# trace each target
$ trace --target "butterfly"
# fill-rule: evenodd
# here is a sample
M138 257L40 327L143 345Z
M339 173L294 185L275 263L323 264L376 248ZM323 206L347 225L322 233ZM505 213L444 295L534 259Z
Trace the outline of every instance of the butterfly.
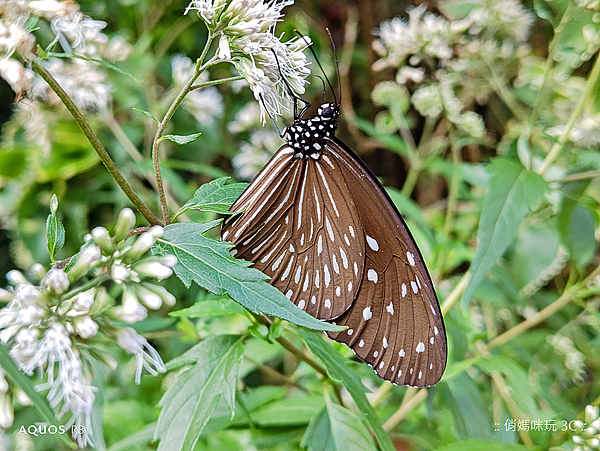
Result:
M336 97L334 102L322 103L313 117L303 118L309 104L298 114L295 104L294 122L281 133L288 141L275 154L231 207L230 212L244 212L223 223L221 238L234 244L232 252L236 257L253 262L255 267L270 277L270 283L284 293L290 301L316 318L349 327L341 332L328 332L329 337L352 348L356 355L371 366L379 377L395 384L422 387L434 385L440 380L446 366L447 346L444 323L432 282L420 252L406 224L375 175L357 155L335 136L340 107Z

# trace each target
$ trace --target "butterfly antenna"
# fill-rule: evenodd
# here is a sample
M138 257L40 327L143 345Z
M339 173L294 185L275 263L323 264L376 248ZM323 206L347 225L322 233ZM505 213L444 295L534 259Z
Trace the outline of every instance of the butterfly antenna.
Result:
M323 74L328 85L332 92L336 106L338 103L336 94L329 79L328 78L315 52L307 38L301 33L297 30L293 30L307 43L307 46L310 51L315 59L316 62L318 66ZM337 59L336 57L336 61L337 63ZM330 37L331 39L331 34Z
M285 85L289 95L293 98L294 106L294 119L297 119L299 117L302 117L303 113L310 107L310 103L295 94L288 82L283 73L278 59L274 49L270 49L274 56L278 69L281 78ZM300 115L298 117L298 100L302 101L305 106Z
M342 93L340 72L337 51L332 35L329 29L330 28L326 28L327 33L328 33L332 48L335 62L338 85L339 98L340 100L338 105L341 105Z
M316 74L311 73L310 75L320 79L323 85L323 100L325 103L326 97L326 83L324 79L320 76Z

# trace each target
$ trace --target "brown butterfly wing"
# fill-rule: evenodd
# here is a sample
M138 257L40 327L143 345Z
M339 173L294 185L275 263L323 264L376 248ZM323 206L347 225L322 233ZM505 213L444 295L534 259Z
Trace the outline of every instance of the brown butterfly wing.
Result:
M330 337L351 347L360 358L371 365L380 377L396 384L420 387L429 386L438 382L445 370L447 350L445 330L439 304L429 275L421 255L407 227L376 178L360 159L339 140L335 139L328 142L322 156L338 162L360 215L365 242L366 259L364 275L360 291L352 307L335 322L350 327L346 332L328 333Z
M235 244L235 257L255 262L253 266L271 277L270 283L279 289L294 303L319 319L329 320L339 317L351 306L359 290L364 270L364 236L358 232L362 226L357 209L339 168L332 163L327 164L322 160L295 158L290 146L283 146L276 154L231 207L231 211L245 211L224 224L221 238Z

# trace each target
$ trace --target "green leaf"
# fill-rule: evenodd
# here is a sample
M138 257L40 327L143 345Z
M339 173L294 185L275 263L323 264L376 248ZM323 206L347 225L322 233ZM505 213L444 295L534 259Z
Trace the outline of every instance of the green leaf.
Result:
M375 445L367 429L357 416L351 411L341 406L334 404L327 398L325 407L315 415L311 421L301 442L301 446L306 447L308 451L348 451L352 450L371 451L376 451Z
M395 451L395 448L389 436L383 429L379 418L373 407L366 398L365 393L367 390L354 371L350 368L346 359L329 344L316 334L308 331L301 331L300 333L306 342L312 353L316 355L324 364L329 375L335 380L340 380L352 397L359 410L364 414L379 444L379 447L384 451Z
M50 206L51 213L47 218L46 224L47 246L52 261L55 261L55 255L63 246L65 242L65 230L63 224L57 220L58 201L56 195L53 193Z
M248 185L245 183L237 183L225 184L230 177L223 177L201 185L193 196L179 211L173 218L175 218L189 210L204 211L209 211L221 214L232 214L229 209L233 203L241 194Z
M501 443L503 442L488 440L469 440L467 441L458 441L436 449L436 451L529 451L533 448L524 445ZM537 447L532 449L538 449Z
M205 236L204 233L220 224L220 219L203 224L193 223L172 224L165 227L163 236L156 244L165 253L176 255L178 262L173 271L188 288L194 280L195 283L217 295L228 295L247 309L256 313L260 312L278 317L307 328L318 330L340 331L344 328L318 320L296 306L276 288L266 282L267 276L255 269L247 267L252 263L233 258L229 252L233 244L215 240Z
M460 437L469 438L483 438L487 439L492 437L492 429L490 426L490 419L486 410L487 406L482 396L479 392L472 378L465 371L452 379L447 381L447 392L449 392L451 397L447 398L449 406L454 412L454 421Z
M230 335L219 335L208 338L192 348L197 359L195 365L178 375L166 392L159 403L162 408L154 436L156 440L160 440L158 451L189 451L193 449L222 395L226 398L233 418L238 369L243 352L243 342L241 337Z
M237 303L230 299L224 298L220 300L210 301L211 300L198 302L189 308L176 311L170 313L170 316L191 318L206 317L219 316L237 313L238 314L247 314L247 311Z
M134 111L137 111L142 113L149 117L151 117L158 125L160 122L156 116L152 113L151 112L136 108L133 108Z
M186 135L168 135L162 136L159 140L159 142L165 139L167 139L177 144L182 145L190 143L195 141L200 137L202 133L194 133L196 134Z
M103 60L88 57L81 55L69 53L64 53L48 52L46 57L52 57L69 59L74 58L80 59L86 61L95 63L106 68L114 71L131 79L136 83L141 84L143 81L135 76L129 72L116 66L115 65Z
M291 397L280 399L268 404L257 411L252 413L252 419L255 423L265 427L280 426L302 426L307 425L314 416L323 406L323 400L322 396L312 395L314 396Z
M497 157L488 167L490 178L488 186L488 191L484 199L478 233L478 245L471 266L471 276L467 287L462 297L461 304L463 308L467 305L475 289L487 272L503 254L515 236L519 225L523 222L526 216L542 199L548 187L546 183L540 175L534 172L526 170L521 164Z
M569 252L571 259L579 268L583 268L595 254L597 243L595 237L595 233L596 223L591 211L583 205L585 199L584 195L590 184L591 180L587 179L567 183L563 185L563 199L560 210L557 216L557 223L562 242Z

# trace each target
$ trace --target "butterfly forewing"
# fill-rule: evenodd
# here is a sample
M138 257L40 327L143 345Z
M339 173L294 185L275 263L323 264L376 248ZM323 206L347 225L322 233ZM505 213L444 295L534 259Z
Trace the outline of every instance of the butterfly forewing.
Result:
M271 283L283 292L292 302L319 319L330 320L340 316L351 306L358 292L363 277L365 256L364 251L364 236L358 232L362 227L356 206L339 168L331 161L294 158L289 147L284 145L232 206L231 211L245 210L243 214L223 226L222 237L235 245L235 257L252 261L255 267L271 277Z
M359 211L365 241L366 259L363 283L353 306L346 313L336 320L336 324L349 326L347 331L329 335L333 338L352 347L358 356L372 366L380 377L400 385L425 386L433 385L439 381L446 365L446 342L443 321L432 283L422 258L406 226L373 174L337 138L327 144L323 156L340 162L340 168Z

